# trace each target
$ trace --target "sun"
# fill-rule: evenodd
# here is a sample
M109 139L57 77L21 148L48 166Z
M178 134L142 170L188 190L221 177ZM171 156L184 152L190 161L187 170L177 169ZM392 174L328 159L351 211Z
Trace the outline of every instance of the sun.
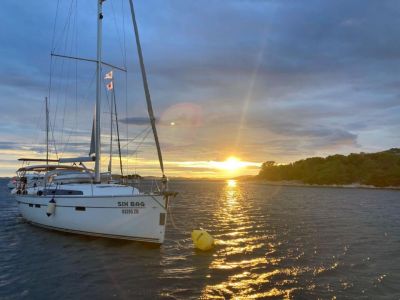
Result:
M239 159L233 156L232 156L228 158L223 162L225 170L230 171L235 171L242 167Z
M245 161L241 160L239 157L231 155L222 161L208 160L210 161L197 161L179 162L179 166L186 168L190 168L194 170L198 169L204 173L206 169L213 177L226 178L232 178L240 175L244 172L250 172L254 173L260 169L261 163Z
M214 163L216 168L229 172L234 172L242 168L243 168L243 162L240 161L240 159L234 156L230 156L224 161L220 162L216 162Z

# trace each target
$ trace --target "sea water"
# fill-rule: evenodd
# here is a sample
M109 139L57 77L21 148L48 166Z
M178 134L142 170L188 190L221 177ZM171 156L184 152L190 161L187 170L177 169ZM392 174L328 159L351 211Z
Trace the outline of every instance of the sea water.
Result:
M400 191L338 188L282 187L249 182L201 181L171 181L171 188L181 193L171 204L165 243L159 247L136 242L87 237L51 231L35 227L25 222L19 213L14 199L9 194L4 179L0 184L0 299L230 299L335 299L400 299ZM216 245L212 251L202 252L194 249L189 233L195 228L203 228L215 237Z

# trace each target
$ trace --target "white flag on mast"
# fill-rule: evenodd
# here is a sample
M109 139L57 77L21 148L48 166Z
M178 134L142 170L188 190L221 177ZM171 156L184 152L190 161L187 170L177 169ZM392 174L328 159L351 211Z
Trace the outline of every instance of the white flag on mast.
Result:
M107 90L113 90L113 82L112 81L108 83L107 86Z
M105 75L104 79L113 79L113 71L112 70L106 74Z

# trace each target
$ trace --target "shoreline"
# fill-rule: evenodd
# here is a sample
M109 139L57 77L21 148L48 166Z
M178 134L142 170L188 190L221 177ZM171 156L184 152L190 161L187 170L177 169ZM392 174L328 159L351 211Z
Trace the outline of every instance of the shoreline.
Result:
M170 178L171 182L188 181L201 181L218 182L230 180L235 180L239 182L248 183L253 183L266 185L273 186L301 187L314 188L335 188L358 189L364 189L377 190L381 189L388 190L400 191L400 186L396 186L378 187L370 185L365 185L356 183L340 185L341 184L322 184L324 185L316 184L308 184L297 181L272 181L256 178L250 178L246 175L245 178L233 178L229 179L223 178L174 178ZM0 177L0 180L10 180L12 177ZM146 177L142 178L146 180Z
M274 186L282 186L297 187L320 188L336 188L359 189L369 189L374 190L378 189L393 190L398 191L400 190L400 186L377 187L376 186L359 184L357 183L340 185L338 184L322 184L324 185L316 184L308 184L296 181L271 181L255 178L252 179L242 180L239 179L239 181L246 182L252 182L257 183Z

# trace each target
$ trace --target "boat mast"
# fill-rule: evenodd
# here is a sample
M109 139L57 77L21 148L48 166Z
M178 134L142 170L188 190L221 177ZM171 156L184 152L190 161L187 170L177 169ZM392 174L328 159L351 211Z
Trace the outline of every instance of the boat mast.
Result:
M110 116L111 114L110 123L110 155L109 159L108 172L110 173L110 177L112 180L112 158L113 140L113 112L114 104L113 104L115 96L114 95L114 79L112 78L111 80L113 88L112 89L111 93L110 110Z
M48 97L45 97L45 104L46 122L46 165L48 165L49 161L49 118L48 101Z
M143 83L145 95L147 104L148 112L152 128L157 150L160 166L162 173L163 179L167 179L165 177L163 161L160 145L156 128L155 123L155 119L153 110L151 100L150 94L148 86L146 73L144 63L141 47L139 36L138 28L135 16L133 1L129 0L130 7L133 26L134 28L136 42L138 55L140 64L141 71Z
M123 172L122 157L120 141L119 126L118 119L118 115L116 101L115 86L114 77L113 80L113 91L112 96L113 94L114 111L115 117L116 127L116 131L118 144L119 158L120 164L120 168L121 176L123 176Z
M101 104L101 86L102 82L101 73L101 59L102 37L102 21L103 17L102 10L102 3L106 0L98 0L97 29L97 58L96 65L97 63L96 73L97 77L96 84L96 100L95 133L95 183L101 183L100 166L101 147L100 120L101 114L100 110Z

